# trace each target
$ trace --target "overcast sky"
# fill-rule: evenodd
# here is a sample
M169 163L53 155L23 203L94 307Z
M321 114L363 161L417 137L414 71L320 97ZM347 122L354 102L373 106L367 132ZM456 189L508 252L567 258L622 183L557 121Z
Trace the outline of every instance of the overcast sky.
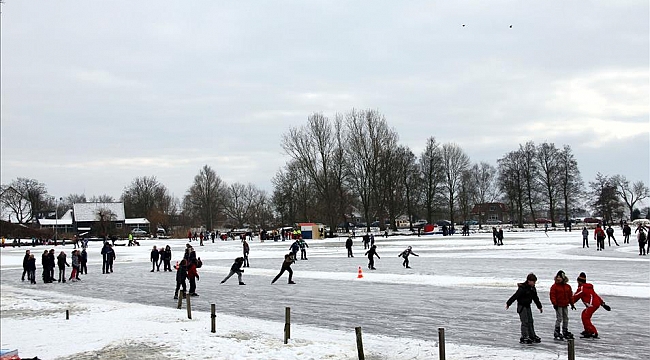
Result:
M179 198L185 194L202 165L210 165L225 182L251 183L272 192L271 179L287 160L279 143L290 127L304 125L310 113L321 112L330 117L356 109L377 109L417 156L422 152L428 137L461 145L473 162L486 161L495 165L498 158L528 141L571 145L586 184L599 172L650 182L649 63L649 1L225 1L4 1L1 17L1 180L4 185L18 177L34 178L44 183L55 198L73 193L119 197L135 177L154 176Z

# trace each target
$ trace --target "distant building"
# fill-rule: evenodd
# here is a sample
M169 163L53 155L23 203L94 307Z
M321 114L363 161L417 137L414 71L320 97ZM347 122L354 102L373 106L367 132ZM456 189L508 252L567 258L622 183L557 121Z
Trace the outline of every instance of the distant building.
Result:
M471 216L479 219L481 224L500 223L506 223L510 221L507 204L496 202L492 202L490 203L483 203L475 204L471 212Z

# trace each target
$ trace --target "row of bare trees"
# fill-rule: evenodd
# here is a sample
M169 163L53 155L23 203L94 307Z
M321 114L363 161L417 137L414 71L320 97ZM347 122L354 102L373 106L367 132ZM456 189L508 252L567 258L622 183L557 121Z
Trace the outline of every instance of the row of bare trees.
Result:
M388 226L395 228L397 218L406 214L411 222L421 219L431 222L445 217L453 223L473 218L472 210L475 204L499 201L508 204L512 218L520 226L546 212L554 226L557 219L571 217L574 210L587 205L595 210L594 216L601 216L610 221L627 215L640 216L634 206L650 195L648 188L642 181L630 182L622 175L606 176L601 174L585 189L576 160L569 146L556 147L553 143L527 143L497 159L497 167L485 162L473 163L461 147L454 143L438 143L434 137L427 138L424 150L417 156L406 146L399 144L399 136L388 124L384 116L375 110L352 110L344 114L336 114L331 119L320 113L311 114L304 125L290 128L281 139L283 148L290 159L272 178L273 192L270 196L250 183L226 184L210 166L206 165L200 169L182 200L176 199L154 176L134 178L121 195L127 217L146 217L154 224L170 227L177 225L208 228L254 226L267 227L313 221L327 223L332 233L341 222L346 226L358 212L369 227L376 220L381 228ZM0 204L5 212L20 223L29 223L45 211L65 211L74 203L87 201L84 195L71 194L58 201L47 193L46 185L34 179L19 178L1 188ZM91 202L113 202L113 197L104 195L87 199ZM478 216L480 224L487 220Z

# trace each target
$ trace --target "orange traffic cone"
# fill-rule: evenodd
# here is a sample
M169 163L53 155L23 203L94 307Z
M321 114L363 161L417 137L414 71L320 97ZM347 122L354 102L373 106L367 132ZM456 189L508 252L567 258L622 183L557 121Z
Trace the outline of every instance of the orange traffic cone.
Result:
M358 269L358 274L357 278L363 278L363 275L361 266L359 266Z

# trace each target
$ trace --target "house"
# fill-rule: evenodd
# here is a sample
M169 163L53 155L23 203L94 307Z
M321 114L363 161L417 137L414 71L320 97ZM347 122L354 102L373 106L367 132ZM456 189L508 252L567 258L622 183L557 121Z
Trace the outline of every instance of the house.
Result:
M497 202L493 202L489 203L483 203L475 204L471 212L471 216L479 219L481 223L485 224L501 222L505 223L510 221L510 217L508 212L508 208L506 204Z
M150 224L149 220L145 218L128 218L126 219L125 220L125 224L126 228L129 232L135 229L140 229L146 231L147 233L151 233Z
M75 228L73 222L72 208L70 209L59 219L55 218L53 219L49 219L41 218L36 220L41 228L52 229L53 232L61 234L67 233L71 233L75 232Z
M124 231L125 223L125 217L124 204L121 202L101 203L98 202L94 203L77 203L73 204L73 215L76 228L79 233L89 232L94 235L102 236L106 236Z

